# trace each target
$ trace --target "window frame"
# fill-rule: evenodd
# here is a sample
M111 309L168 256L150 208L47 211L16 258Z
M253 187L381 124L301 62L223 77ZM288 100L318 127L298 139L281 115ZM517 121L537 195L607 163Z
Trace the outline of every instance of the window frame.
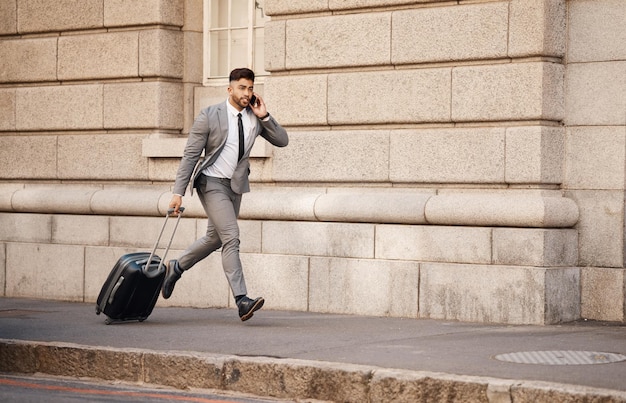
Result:
M264 66L255 66L256 51L255 48L256 41L255 36L256 31L260 28L264 30L266 21L269 21L269 16L264 15L264 20L262 25L255 25L256 9L258 2L257 0L247 0L247 24L245 27L241 26L231 26L232 16L232 4L233 0L226 0L228 3L228 22L226 27L215 28L211 27L211 2L216 0L203 0L203 85L220 85L227 84L228 76L218 75L211 76L211 34L214 32L224 31L228 33L227 46L227 72L231 71L236 66L231 66L232 59L231 54L231 35L233 30L247 29L246 67L255 71L256 81L263 82L263 78L270 74L264 70ZM263 7L259 7L263 11Z

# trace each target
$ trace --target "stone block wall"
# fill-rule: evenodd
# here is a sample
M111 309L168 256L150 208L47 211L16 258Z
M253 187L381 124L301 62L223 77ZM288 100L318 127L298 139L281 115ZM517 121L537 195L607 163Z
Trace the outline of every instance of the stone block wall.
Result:
M581 318L626 321L625 229L626 98L624 2L620 0L495 0L491 1L397 0L265 0L264 11L272 17L265 29L265 69L272 74L257 83L272 114L289 130L290 146L278 149L257 145L252 163L253 192L244 196L241 215L243 263L250 293L267 297L267 308L487 322L549 324ZM87 0L77 5L69 0L15 0L0 2L0 285L3 295L93 301L114 262L122 253L151 248L153 239L135 232L157 233L186 135L199 108L225 99L224 86L202 86L202 0ZM159 305L233 307L217 252L184 276L175 296ZM204 215L197 199L186 197L187 214L172 252L174 256L204 231ZM68 279L63 287L52 288L53 271ZM42 271L53 255L55 270Z
M45 0L9 0L1 4L0 53L0 170L3 179L72 180L151 180L150 163L140 152L144 137L176 136L181 134L192 113L193 88L202 82L199 64L195 59L202 59L202 22L197 13L202 1L186 0L173 1L147 0L129 2L116 0L59 1Z
M581 265L582 315L587 318L626 321L626 303L624 219L626 112L626 13L626 3L616 0L591 1L587 0L569 1L567 68L565 87L565 112L566 138L565 163L563 187L580 208L580 220L577 226L580 238L579 264Z
M581 209L576 244L568 248L581 250L572 266L581 266L582 317L622 321L626 319L624 268L624 142L626 113L624 83L624 19L626 3L608 0L458 2L430 1L384 1L268 2L268 12L274 16L266 32L272 45L265 58L272 74L265 87L266 97L273 102L275 117L293 127L291 150L275 154L273 162L278 179L298 183L350 182L412 187L434 186L437 194L452 189L559 189ZM446 225L459 225L459 216L448 209ZM311 163L310 150L315 150L317 157ZM600 290L603 286L613 291L607 295ZM515 262L527 260L517 253Z
M303 4L283 1L268 2L268 13L272 15L267 31L266 61L271 72L264 89L274 115L284 124L293 127L291 148L275 153L273 162L276 180L295 182L368 182L386 185L413 184L481 184L489 187L518 185L535 187L558 186L562 181L565 130L562 126L565 111L564 96L566 21L566 1L520 1L519 0L453 4L439 1L419 2L408 8L403 1L368 2L368 8L361 3L337 2ZM313 162L304 157L311 149L322 150Z

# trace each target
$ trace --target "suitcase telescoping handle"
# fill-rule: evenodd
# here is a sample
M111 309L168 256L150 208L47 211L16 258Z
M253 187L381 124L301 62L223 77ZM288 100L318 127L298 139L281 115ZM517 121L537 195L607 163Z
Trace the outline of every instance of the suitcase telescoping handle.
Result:
M184 207L180 207L178 217L177 219L168 243L163 255L163 256L160 260L156 270L150 270L152 261L154 257L167 223L170 216L175 210L172 208L168 209L159 235L156 241L152 250L149 258L146 263L143 267L143 271L146 276L150 278L155 277L161 273L164 262L171 245L183 212L184 212Z

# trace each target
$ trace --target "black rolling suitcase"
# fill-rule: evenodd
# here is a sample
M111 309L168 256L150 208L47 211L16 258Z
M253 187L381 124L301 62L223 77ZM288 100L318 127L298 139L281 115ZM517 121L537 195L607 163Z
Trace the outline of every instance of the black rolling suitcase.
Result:
M155 254L161 238L173 209L168 210L158 238L151 252L138 252L126 254L120 257L110 273L102 288L97 300L96 310L97 314L103 313L107 316L106 325L116 322L127 321L144 321L151 313L158 299L165 276L165 259L170 247L184 209L181 206L178 217L162 259Z

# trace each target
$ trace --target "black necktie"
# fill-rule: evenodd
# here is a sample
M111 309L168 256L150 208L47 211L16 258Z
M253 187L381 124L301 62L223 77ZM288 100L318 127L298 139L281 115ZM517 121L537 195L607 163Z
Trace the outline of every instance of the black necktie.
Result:
M243 157L244 151L244 131L242 119L242 114L238 113L238 122L239 142L239 147L238 162Z

